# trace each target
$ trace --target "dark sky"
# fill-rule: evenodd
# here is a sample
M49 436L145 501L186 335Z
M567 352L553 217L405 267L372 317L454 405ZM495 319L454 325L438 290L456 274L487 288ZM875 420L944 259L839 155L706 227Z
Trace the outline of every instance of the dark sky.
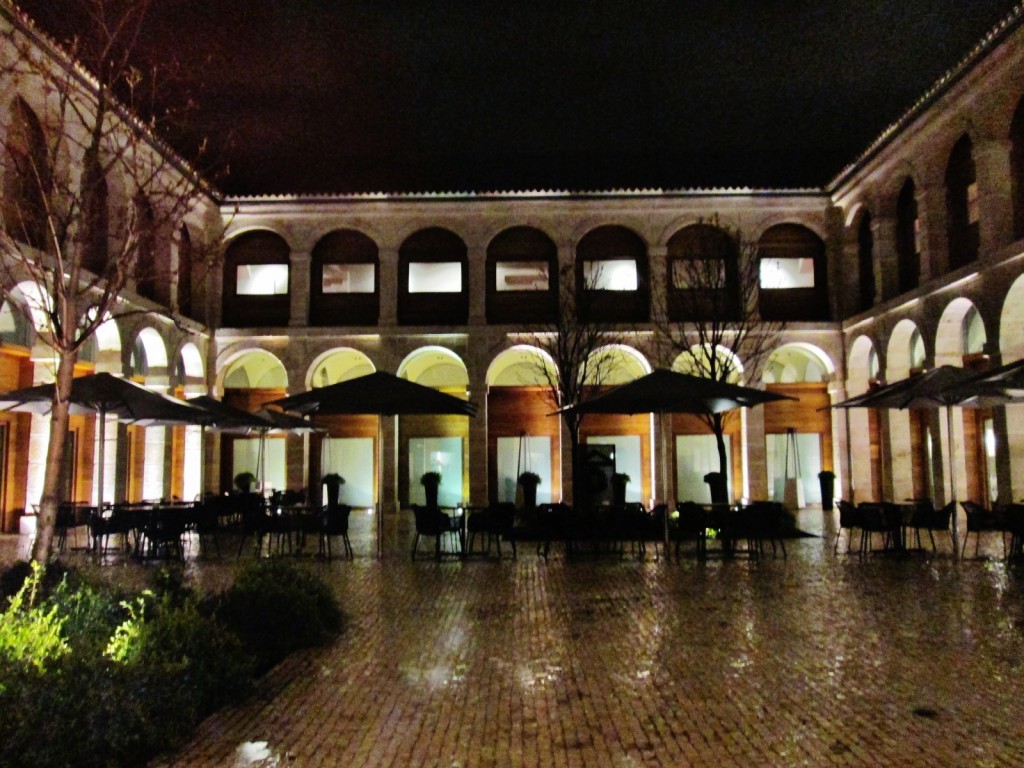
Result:
M201 107L180 147L185 155L200 136L208 136L231 170L218 184L230 194L531 189L589 189L711 186L821 186L833 177L1012 9L1014 0L818 0L542 0L538 2L343 0L154 0L142 45L183 64ZM52 28L73 24L75 0L25 0L23 6Z

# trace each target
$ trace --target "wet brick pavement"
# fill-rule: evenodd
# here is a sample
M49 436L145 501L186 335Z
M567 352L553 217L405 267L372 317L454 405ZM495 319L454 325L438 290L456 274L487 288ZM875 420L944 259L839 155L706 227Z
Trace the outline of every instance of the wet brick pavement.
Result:
M1024 755L1024 564L1008 566L997 558L958 562L950 554L895 556L833 556L830 520L819 537L789 542L789 559L646 561L610 557L540 560L527 550L518 560L408 561L404 531L393 532L387 558L308 564L331 581L348 617L348 628L331 647L293 657L272 672L252 698L207 720L180 753L157 761L155 766L232 768L242 743L265 741L279 766L655 766L1020 766ZM229 565L201 564L193 571L207 582L225 578ZM805 529L822 528L821 513L804 513ZM355 536L357 552L372 551L366 536Z

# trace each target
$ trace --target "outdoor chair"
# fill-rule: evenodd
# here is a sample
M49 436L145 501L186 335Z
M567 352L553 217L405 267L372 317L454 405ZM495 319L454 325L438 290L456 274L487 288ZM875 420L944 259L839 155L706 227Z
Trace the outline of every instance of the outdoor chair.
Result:
M69 531L82 527L88 528L90 517L93 509L80 502L64 502L59 505L56 516L55 529L57 536L57 546L60 551L65 551L67 546L67 536Z
M1019 504L1016 503L1007 505L1004 509L1006 521L1006 525L1011 534L1011 540L1008 555L1008 557L1018 557L1024 554L1024 504Z
M677 503L677 515L674 534L675 544L675 553L678 560L680 550L680 546L683 541L695 541L698 556L706 555L707 525L707 512L703 506L693 501L686 501Z
M961 504L966 515L966 530L963 544L961 548L961 559L965 556L968 540L971 534L975 534L975 557L979 556L981 534L998 534L1002 540L1004 558L1007 553L1006 540L1005 535L1009 530L1006 516L1002 510L986 508L980 504L972 501L963 501Z
M927 531L933 552L938 552L933 532L945 532L952 544L951 522L952 516L955 511L955 502L950 502L941 508L936 510L930 501L918 503L911 517L910 527L914 529L917 547L921 549L921 530Z
M435 559L440 560L442 553L442 538L447 537L453 541L455 548L459 546L458 531L453 525L450 516L435 507L413 505L413 511L415 519L415 535L411 555L412 559L416 558L420 538L425 536L435 538Z
M484 509L477 509L468 514L467 529L468 536L467 553L472 554L474 550L474 545L477 535L484 539L484 553L489 554L492 543L496 546L499 560L501 556L501 546L502 540L508 541L512 545L513 559L517 556L516 543L515 538L512 534L517 512L515 505L511 502L500 502Z
M332 560L331 541L331 537L341 537L346 557L350 560L354 558L353 552L348 534L349 520L351 509L350 505L340 505L333 507L327 506L320 515L319 542L319 556L326 556L327 560Z
M573 509L569 505L559 502L538 505L536 512L537 534L538 538L537 553L546 560L548 556L551 542L557 540L563 541L567 557L572 555L573 549L573 536L578 532L574 530Z
M207 543L211 541L218 557L220 556L219 538L220 526L219 511L217 507L204 504L198 504L188 510L186 515L190 530L197 538L201 555L208 549Z
M861 539L859 552L862 556L872 551L872 543L875 534L881 534L883 539L882 550L888 550L893 542L892 536L893 532L891 517L888 513L885 504L880 502L863 502L857 507L860 517Z
M146 548L138 553L144 556L174 558L180 560L184 559L184 539L190 521L187 510L172 508L155 508L146 512L137 513L146 515L147 520L142 530L142 538Z
M853 534L855 529L862 527L862 519L863 515L855 505L848 501L840 499L835 502L839 510L839 520L836 538L834 545L834 553L838 553L838 547L843 529L847 530L848 539L847 544L847 553L852 551Z
M668 506L664 503L659 503L645 515L640 536L641 552L641 557L646 557L646 542L653 542L655 551L655 559L659 559L661 555L661 545L665 543L666 532L665 528Z
M746 540L748 554L758 557L764 554L765 541L771 544L773 557L777 554L776 543L781 549L783 557L787 557L783 532L787 512L785 506L778 502L766 501L755 501L741 508L736 515L736 524L732 533L733 539Z
M122 537L122 549L127 551L131 549L130 536L135 529L140 512L115 507L105 512L96 509L91 513L89 521L89 529L93 544L92 547L94 552L103 554L108 548L110 536L118 535Z

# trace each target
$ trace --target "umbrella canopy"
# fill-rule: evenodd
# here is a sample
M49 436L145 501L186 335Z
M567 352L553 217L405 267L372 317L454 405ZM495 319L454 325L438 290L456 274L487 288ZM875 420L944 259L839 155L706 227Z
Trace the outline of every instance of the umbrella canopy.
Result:
M214 420L211 412L181 400L151 390L130 380L104 373L99 373L73 378L69 409L72 414L96 413L99 418L98 431L97 485L100 504L104 503L105 437L107 415L116 415L118 420L140 426L171 426L208 424ZM55 384L45 384L17 390L0 396L0 410L18 411L45 414L50 412L56 388Z
M167 426L205 424L213 422L213 416L207 411L181 400L149 389L130 380L104 373L100 373L77 377L73 380L70 401L70 413L75 414L97 413L116 416L121 421L142 426ZM27 412L46 414L50 412L55 390L55 384L45 384L22 389L0 395L0 410Z
M476 416L476 405L431 388L382 372L378 371L370 374L284 398L270 403L285 410L303 414L364 414L387 415L448 414Z
M951 407L961 405L967 397L973 380L977 378L977 372L956 366L944 365L918 375L912 376L834 405L833 408L845 408L860 407L906 409L945 409L950 448L948 462L951 501L956 503L957 491L953 466L954 458L954 435ZM953 540L957 541L957 516L953 515Z
M264 420L270 425L270 431L290 432L297 433L323 431L322 429L315 426L306 418L271 409L262 408L257 411L255 415Z
M715 414L741 407L751 407L774 401L794 398L770 392L659 368L644 376L622 385L590 400L561 409L587 413L629 414L646 413L672 413Z
M922 374L909 377L836 404L832 408L867 407L905 409L937 409L942 407L959 405L967 396L970 389L967 384L978 377L977 372L967 369L954 366L944 365L928 371Z
M970 408L985 408L1024 403L1024 359L978 374L953 388L949 395L957 398L957 405Z
M272 428L272 424L261 415L252 413L230 405L209 395L203 395L188 400L189 404L199 407L207 411L212 415L213 419L209 426L218 431L246 434L262 430L268 430Z

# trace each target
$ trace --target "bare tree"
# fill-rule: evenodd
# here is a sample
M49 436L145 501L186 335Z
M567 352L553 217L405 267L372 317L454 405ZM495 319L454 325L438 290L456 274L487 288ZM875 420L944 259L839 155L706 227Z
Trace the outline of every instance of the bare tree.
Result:
M689 373L721 382L736 381L742 375L749 382L756 380L772 351L777 347L785 328L785 322L762 320L758 308L760 261L757 244L744 239L740 231L723 226L716 215L683 229L670 241L668 280L655 293L655 316L656 345L665 364L680 364ZM734 411L703 416L710 431L715 435L721 476L726 476L727 462L724 436L728 420L734 417Z
M538 377L545 383L545 395L554 411L581 403L596 389L606 383L616 363L614 347L625 340L625 334L609 324L588 318L586 313L580 311L580 291L593 290L599 279L595 274L581 282L577 280L574 265L562 265L558 275L558 301L554 319L537 330L531 330L525 334L526 341L540 351L534 358ZM561 410L561 414L570 437L572 472L572 496L575 502L585 502L586 483L577 482L585 475L581 465L580 432L585 413Z
M189 106L173 110L160 101L163 69L139 66L138 41L149 0L77 0L78 33L59 49L22 17L0 18L1 80L15 96L3 133L0 169L5 180L2 230L0 234L0 280L5 300L28 319L42 342L53 350L55 385L42 496L32 559L48 562L54 528L74 366L82 349L104 322L138 311L172 313L170 244L188 217L195 217L211 195L201 176L158 138L180 120ZM193 275L179 275L189 281L216 262L218 236L206 222L189 248ZM151 302L126 303L122 296L133 288Z

